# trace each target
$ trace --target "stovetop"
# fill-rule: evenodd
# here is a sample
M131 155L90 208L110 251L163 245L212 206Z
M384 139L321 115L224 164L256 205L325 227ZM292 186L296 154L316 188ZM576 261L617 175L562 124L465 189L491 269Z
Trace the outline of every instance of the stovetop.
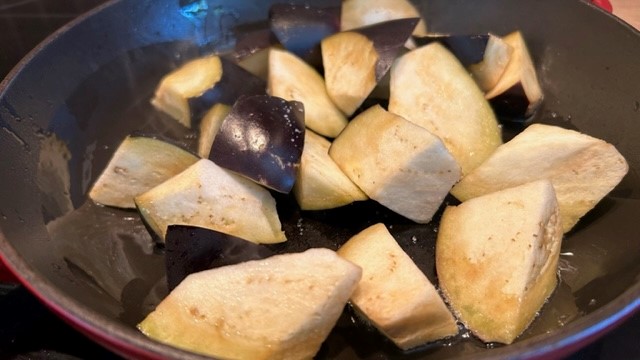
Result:
M0 359L118 359L119 357L91 341L70 327L50 312L22 287L0 283ZM0 79L4 77L19 60L48 35L69 21L88 10L106 1L104 0L0 0ZM571 356L567 360L640 359L640 343L638 336L640 332L640 314L637 314L605 337Z

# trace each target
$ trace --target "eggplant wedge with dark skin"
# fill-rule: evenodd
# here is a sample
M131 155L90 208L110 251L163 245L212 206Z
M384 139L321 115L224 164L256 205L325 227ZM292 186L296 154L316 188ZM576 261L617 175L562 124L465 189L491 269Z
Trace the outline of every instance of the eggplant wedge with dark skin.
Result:
M268 55L271 47L282 47L278 40L271 30L270 23L266 21L242 25L235 28L236 38L237 38L232 57L239 66L253 74L261 78L266 80L268 72Z
M420 14L414 6L407 0L345 0L342 4L341 30L345 31L395 19L413 18L420 17ZM423 36L427 34L426 25L423 19L421 19L412 33L416 36Z
M268 94L286 99L290 101L298 101L303 103L305 108L305 126L324 136L335 138L344 128L348 122L347 118L337 107L330 98L327 92L324 79L313 67L292 53L285 50L271 49L269 58Z
M262 79L229 60L221 57L222 75L217 85L206 91L200 96L189 99L189 103L192 113L195 119L199 119L214 105L218 103L233 105L237 99L243 96L260 95L265 93L266 87L266 82Z
M165 241L165 260L168 286L170 291L178 285L184 278L190 274L206 270L253 260L263 259L273 255L273 251L262 245L256 244L234 236L206 228L184 225L170 225L167 230Z
M491 90L497 83L499 79L503 74L511 58L514 49L498 36L491 34L462 35L434 34L430 34L422 37L416 37L415 41L418 46L422 46L436 41L440 43L453 53L456 57L469 71L480 88L485 92Z
M269 17L271 25L271 29L273 33L283 46L287 50L293 53L315 67L320 68L322 64L322 58L320 52L320 44L321 40L331 35L340 31L340 27L341 9L338 1L334 6L324 7L318 7L306 5L284 4L286 3L275 4L270 8Z
M230 60L213 55L190 61L165 76L157 88L152 103L157 109L166 113L188 128L190 128L201 119L205 112L217 103L233 104L237 98L243 95L264 94L266 87L266 82L262 79L242 68Z
M106 167L94 184L89 192L89 196L93 201L104 205L122 208L135 208L134 198L179 173L200 159L199 157L175 145L152 137L136 136L127 136L119 146Z
M389 21L338 33L325 38L321 43L325 80L328 94L336 105L348 116L352 115L359 107L389 70L393 62L411 34L420 18L409 18Z
M160 243L164 242L168 226L178 224L203 227L233 235L257 243L275 243L287 241L278 216L275 199L267 189L246 178L221 167L207 159L201 159L177 175L135 198L135 202L142 219L152 236Z
M240 174L262 185L279 192L288 193L292 188L296 178L304 143L305 126L304 121L304 107L302 103L295 101L287 101L281 98L267 95L240 97L222 123L211 148L209 158L220 166Z
M504 73L500 78L495 86L484 95L489 100L497 115L502 120L523 121L529 118L536 110L542 101L543 95L537 76L534 64L530 55L524 38L521 32L517 31L503 37L503 40L513 48L513 53Z

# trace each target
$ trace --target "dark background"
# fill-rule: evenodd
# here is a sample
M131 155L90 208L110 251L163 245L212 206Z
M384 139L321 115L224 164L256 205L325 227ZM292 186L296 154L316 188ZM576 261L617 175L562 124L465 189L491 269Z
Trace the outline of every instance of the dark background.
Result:
M117 359L117 356L95 344L71 328L47 310L21 286L0 283L0 359ZM0 78L4 78L15 65L44 38L76 17L100 4L106 0L0 0ZM638 314L600 340L571 356L568 360L598 359L640 359L640 314Z

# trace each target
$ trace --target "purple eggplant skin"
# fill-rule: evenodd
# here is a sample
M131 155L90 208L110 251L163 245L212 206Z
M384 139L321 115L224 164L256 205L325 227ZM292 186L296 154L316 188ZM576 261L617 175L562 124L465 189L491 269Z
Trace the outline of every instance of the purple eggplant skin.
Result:
M304 143L305 126L304 121L304 107L301 102L293 101L287 101L281 98L267 95L256 95L254 96L244 96L238 99L227 116L223 121L213 143L209 157L214 162L220 166L245 176L260 184L278 192L290 193L296 178Z
M267 21L261 21L252 23L238 25L234 31L236 38L236 42L232 55L238 62L252 55L257 52L279 44L278 40L271 30L270 23Z
M433 42L439 42L454 54L462 64L466 67L470 65L477 64L483 60L486 47L489 40L489 34L458 35L440 34L434 34L421 37L413 37L418 46L426 45Z
M281 3L273 5L270 9L269 16L272 31L284 48L301 58L314 67L319 68L322 62L320 47L321 40L328 36L340 31L340 19L341 9L340 5L327 7L318 7L307 5L299 5Z
M221 57L222 69L222 76L219 82L212 88L206 91L200 96L188 99L192 117L195 121L197 126L199 121L210 108L217 103L221 103L231 105L241 96L245 96L265 94L266 90L266 81L242 68L229 59Z
M525 123L531 120L533 113L529 113L530 104L522 84L519 82L499 95L490 99L489 102L493 109L498 119L502 123Z
M403 19L398 19L370 25L356 29L348 30L362 34L372 41L373 45L379 56L375 69L376 81L380 81L388 71L406 42L414 30L420 19L418 18L407 18Z
M213 230L189 225L170 225L166 233L165 252L165 261L168 287L170 291L190 274L206 270L253 260L263 259L273 255L273 251L263 245L256 244L240 238Z

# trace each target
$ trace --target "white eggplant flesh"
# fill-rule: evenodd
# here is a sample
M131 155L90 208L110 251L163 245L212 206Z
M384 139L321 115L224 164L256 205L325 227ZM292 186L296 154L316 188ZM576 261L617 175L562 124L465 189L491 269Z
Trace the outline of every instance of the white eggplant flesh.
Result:
M299 205L302 210L322 210L340 207L356 201L368 200L367 195L348 178L331 158L328 153L331 143L325 138L308 130L305 135L304 149L302 155L300 168L296 182L293 189L294 194Z
M392 210L418 223L428 223L441 204L450 189L460 179L460 168L441 140L425 129L383 109L378 104L357 115L334 141L329 151L331 157L348 177L372 199Z
M177 146L155 138L139 136L127 136L118 147L106 167L96 181L89 192L89 198L96 202L104 205L122 208L135 208L134 198L181 172L199 160L199 157Z
M439 43L432 43L411 51L400 57L391 68L389 111L395 113L428 130L439 137L460 165L463 175L468 173L483 162L502 143L501 130L491 107L471 76L451 52Z
M198 155L203 158L208 158L210 153L213 142L220 128L223 121L229 113L232 108L228 105L220 103L213 106L204 116L200 124L198 142Z
M286 100L303 102L305 111L305 126L321 135L333 138L337 136L347 124L347 118L335 105L327 93L324 79L315 69L293 54L284 50L271 49L269 56L268 93L273 96L281 97Z
M334 251L326 249L311 249L304 252L278 255L265 259L246 262L222 267L193 274L181 282L137 327L145 334L161 342L216 358L264 360L269 359L312 359L342 313L348 299L360 280L362 271L359 267L339 257Z
M202 159L179 174L135 198L135 202L139 211L147 225L162 243L169 225L192 225L211 229L257 243L278 243L286 240L276 209L275 200L267 190L254 182L220 167L208 159Z
M166 113L183 125L188 128L192 127L191 111L188 99L202 95L206 91L214 87L222 77L222 62L218 56L208 56L190 61L163 77L156 90L154 97L151 101L156 108Z
M384 224L379 223L366 229L349 239L337 252L340 256L354 263L363 269L362 279L350 299L351 304L361 313L378 329L401 349L406 350L437 340L456 335L458 331L456 320L449 310L435 287L397 243Z
M532 124L514 138L503 145L484 163L462 179L452 190L452 194L462 201L503 189L542 179L550 179L555 189L558 199L564 232L569 231L574 225L621 181L628 171L628 163L613 145L599 139L571 130L549 125Z
M436 269L442 292L459 319L477 336L485 342L511 343L526 329L557 286L558 262L562 237L561 217L552 184L549 180L540 180L471 199L458 206L446 208L440 223L436 247Z

